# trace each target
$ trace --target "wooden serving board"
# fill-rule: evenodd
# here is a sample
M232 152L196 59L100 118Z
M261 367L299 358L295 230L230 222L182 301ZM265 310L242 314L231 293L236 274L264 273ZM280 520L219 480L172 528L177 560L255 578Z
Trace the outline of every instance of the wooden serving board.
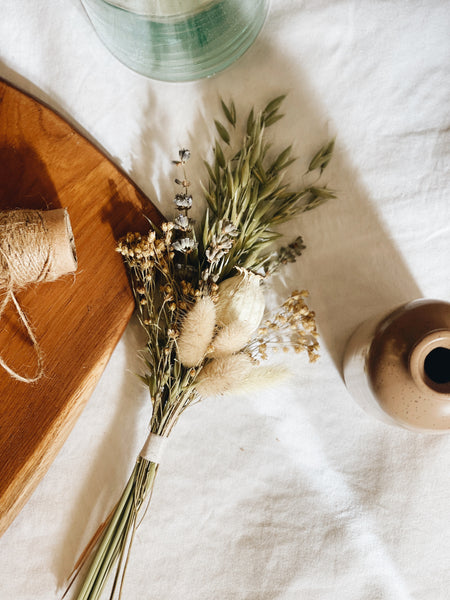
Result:
M74 235L78 259L78 270L75 276L68 275L57 281L32 285L16 295L33 327L44 357L44 376L33 385L16 381L0 367L0 535L4 532L30 496L68 435L100 376L133 311L134 303L121 257L115 250L116 240L129 230L146 231L148 223L144 215L159 223L162 217L151 203L122 172L88 141L52 110L0 79L0 210L19 208L46 209L67 207ZM36 369L35 353L13 308L10 304L0 320L0 352L9 365L24 375L32 376Z

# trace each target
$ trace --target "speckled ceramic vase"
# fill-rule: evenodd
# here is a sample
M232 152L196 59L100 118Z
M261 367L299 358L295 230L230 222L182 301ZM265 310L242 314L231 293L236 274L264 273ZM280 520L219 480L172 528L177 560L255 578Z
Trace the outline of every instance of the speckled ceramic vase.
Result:
M369 413L387 423L418 431L436 433L450 431L450 303L438 300L419 299L400 306L382 317L365 322L359 326L348 341L344 358L344 378L348 389L356 401Z

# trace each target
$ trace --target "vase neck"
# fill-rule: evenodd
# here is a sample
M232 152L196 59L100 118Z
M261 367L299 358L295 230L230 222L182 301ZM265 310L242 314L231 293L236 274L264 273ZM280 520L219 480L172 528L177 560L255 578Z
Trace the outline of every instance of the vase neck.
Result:
M414 345L409 356L409 368L414 381L421 391L430 394L446 397L450 394L450 330L436 330L426 335Z

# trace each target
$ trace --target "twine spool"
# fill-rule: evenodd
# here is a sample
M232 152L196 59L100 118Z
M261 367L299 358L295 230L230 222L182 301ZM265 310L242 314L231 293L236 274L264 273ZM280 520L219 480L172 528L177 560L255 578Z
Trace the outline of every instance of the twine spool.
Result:
M73 234L67 209L62 208L48 211L30 210L25 209L0 212L0 289L5 289L6 293L0 305L0 318L8 303L12 301L34 347L38 361L37 372L33 377L24 377L8 366L0 355L0 365L15 379L28 383L38 380L43 374L42 358L40 349L31 327L14 293L30 284L45 281L53 281L65 274L75 272L77 267L77 259Z

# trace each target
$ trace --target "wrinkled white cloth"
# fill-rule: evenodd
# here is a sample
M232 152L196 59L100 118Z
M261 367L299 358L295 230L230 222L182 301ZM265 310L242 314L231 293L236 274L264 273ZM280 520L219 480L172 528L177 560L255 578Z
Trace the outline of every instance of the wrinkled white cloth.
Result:
M110 155L167 215L172 214L173 160L181 146L191 148L190 175L198 203L201 197L197 179L205 176L201 160L209 155L214 138L213 119L220 116L219 98L233 99L242 113L285 92L284 117L273 130L275 148L291 143L299 161L292 168L292 181L300 182L309 158L330 137L336 136L336 151L325 178L340 197L284 226L287 240L301 233L308 249L274 281L273 293L279 302L294 288L309 288L322 338L322 357L314 366L301 356L289 358L295 374L289 382L252 398L231 398L204 402L184 413L170 438L160 466L150 510L136 535L122 598L162 600L447 600L450 587L450 435L420 435L385 425L364 414L345 389L340 370L345 340L360 321L414 296L450 299L449 127L450 55L450 1L444 0L397 2L393 0L274 0L262 32L250 50L234 65L211 79L182 84L155 82L126 69L102 46L78 0L54 2L11 0L2 3L0 26L0 75L49 104ZM149 397L133 373L140 368L136 353L143 341L134 319L119 343L97 387L67 441L26 506L0 540L0 599L5 600L47 600L60 598L65 580L77 557L122 490L144 438L149 414Z

